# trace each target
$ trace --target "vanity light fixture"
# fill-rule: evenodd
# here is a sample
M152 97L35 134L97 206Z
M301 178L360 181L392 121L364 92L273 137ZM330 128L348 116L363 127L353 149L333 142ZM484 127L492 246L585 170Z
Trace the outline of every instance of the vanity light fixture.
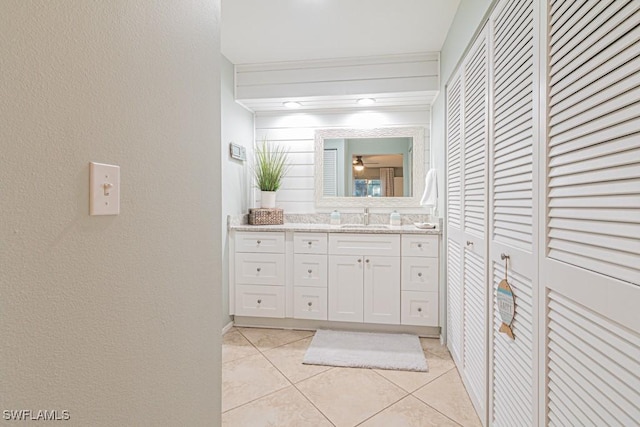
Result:
M372 105L377 101L373 98L360 98L362 99L358 99L357 102L358 104L364 106Z
M364 170L365 167L363 162L362 160L362 156L357 156L356 160L353 162L354 166L354 169L359 172Z
M302 106L301 103L293 101L288 101L283 103L283 104L286 108L295 109L299 108Z

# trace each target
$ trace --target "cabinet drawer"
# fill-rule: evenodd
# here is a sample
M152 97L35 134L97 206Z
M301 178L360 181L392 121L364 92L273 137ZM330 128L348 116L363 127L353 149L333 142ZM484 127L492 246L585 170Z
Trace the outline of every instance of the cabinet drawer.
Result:
M235 251L238 252L274 253L284 253L285 249L285 234L282 232L237 232L235 238Z
M284 254L255 253L236 253L235 258L235 283L240 284L267 285L275 285L284 286L285 280L285 258Z
M294 254L294 269L293 286L300 286L321 287L326 288L327 284L327 255L300 254Z
M438 326L438 292L427 292L401 291L401 324L406 325L431 326Z
M297 287L294 290L294 318L320 320L327 320L327 288Z
M307 254L327 254L327 233L302 233L296 232L293 237L294 243L294 253Z
M434 235L402 235L402 256L415 256L438 257L438 236Z
M429 291L438 292L438 258L416 257L402 257L401 289L405 291Z
M400 256L400 235L396 234L350 234L336 233L329 235L329 253L333 255L361 255L365 254L375 256L375 255L384 256Z
M284 287L248 285L236 285L235 310L235 314L242 316L272 317L277 318L284 318L285 313L284 304L285 306Z

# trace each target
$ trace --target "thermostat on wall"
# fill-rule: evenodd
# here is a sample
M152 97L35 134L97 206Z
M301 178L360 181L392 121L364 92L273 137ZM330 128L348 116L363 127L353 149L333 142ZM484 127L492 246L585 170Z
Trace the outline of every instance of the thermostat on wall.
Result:
M231 143L230 144L230 156L235 159L243 161L247 160L246 159L246 149L242 146L237 144Z

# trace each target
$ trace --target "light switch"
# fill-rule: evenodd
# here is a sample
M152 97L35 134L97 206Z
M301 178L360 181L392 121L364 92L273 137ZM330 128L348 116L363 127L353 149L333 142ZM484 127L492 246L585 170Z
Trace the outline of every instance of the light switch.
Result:
M120 212L120 168L119 166L90 162L90 215L118 215Z

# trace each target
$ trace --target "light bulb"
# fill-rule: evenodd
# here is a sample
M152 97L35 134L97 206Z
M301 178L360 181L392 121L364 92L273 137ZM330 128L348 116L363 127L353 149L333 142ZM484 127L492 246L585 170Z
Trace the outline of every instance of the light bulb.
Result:
M373 98L362 98L357 100L357 104L365 106L372 105L377 101Z

